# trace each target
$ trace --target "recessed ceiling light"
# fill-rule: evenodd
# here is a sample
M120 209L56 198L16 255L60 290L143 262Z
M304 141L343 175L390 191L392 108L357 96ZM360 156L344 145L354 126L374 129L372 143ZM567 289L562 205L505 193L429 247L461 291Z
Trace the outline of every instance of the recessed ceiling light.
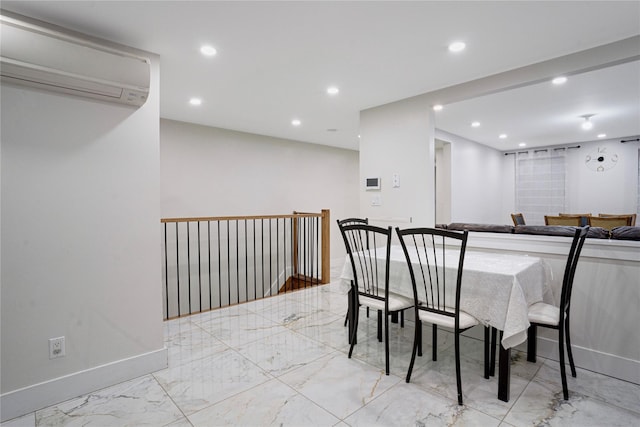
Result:
M194 106L198 106L202 104L202 100L199 98L191 98L189 101L190 104Z
M327 88L327 93L330 95L335 95L339 93L339 88L335 87L336 86L332 86Z
M466 45L465 43L460 41L456 41L456 42L451 43L448 48L450 52L459 52L465 49Z
M200 51L203 55L208 56L213 56L217 54L217 50L212 46L208 45L203 45L202 47L201 45Z
M593 114L587 114L579 117L583 118L583 122L581 125L582 129L587 130L591 130L593 127L593 122L591 122L591 117L595 115Z
M526 145L526 143L524 142L522 142L520 143L519 144L520 147L525 147Z
M500 140L501 139L505 139L507 138L507 134L503 133L499 135Z
M301 121L298 119L293 119L291 122L292 125L295 126L299 126L301 125Z
M598 134L597 137L600 138L605 138L607 135L604 133L600 133L602 134Z
M480 122L476 121L475 121L471 123L471 126L474 127L478 127L480 126Z
M443 110L443 105L439 104L437 104L433 106L433 110L435 111L439 111Z
M552 81L553 84L557 85L561 85L567 82L567 77L563 76L560 76L555 78Z

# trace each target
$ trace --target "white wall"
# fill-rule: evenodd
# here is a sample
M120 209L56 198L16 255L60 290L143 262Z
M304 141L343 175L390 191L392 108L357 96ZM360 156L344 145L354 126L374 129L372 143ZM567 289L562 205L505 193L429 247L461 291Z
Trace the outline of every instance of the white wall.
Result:
M400 102L389 104L360 112L360 123L360 215L384 226L395 225L405 227L410 226L433 226L435 222L435 205L434 163L435 155L434 140L433 111L427 103L417 99L411 99ZM364 184L366 177L381 177L381 191L365 191ZM392 188L392 174L398 174L400 178L400 187ZM381 205L372 205L372 198L380 197Z
M442 140L436 140L435 157L436 168L435 209L435 224L446 224L451 223L451 144L443 142Z
M569 150L567 160L568 183L569 189L567 196L568 202L568 211L573 212L588 212L593 214L604 213L633 213L637 211L638 161L638 154L639 146L638 142L620 143L620 139L598 141L580 143L581 148ZM618 159L614 167L603 172L597 172L585 166L585 157L590 154L597 153L599 149L609 155L616 154ZM634 139L638 137L633 137L628 139Z
M1 266L1 413L5 419L167 366L162 319L159 222L160 214L159 173L159 85L158 58L153 56L151 91L148 101L139 109L2 84L1 151ZM50 360L48 356L48 338L66 336L66 357Z
M163 217L186 217L240 215L289 214L294 211L319 212L323 209L331 209L331 257L337 260L344 260L345 251L335 220L358 215L358 152L354 151L263 136L166 120L161 120L161 204Z
M508 212L505 216L502 210L503 174L502 164L505 156L500 152L491 148L449 133L437 129L436 136L441 140L450 142L451 210L451 222L485 223L506 224L512 222Z
M566 212L589 213L596 215L600 213L636 213L638 192L638 156L639 144L635 142L622 144L618 138L606 140L575 143L567 146L580 146L580 148L567 150L566 155L567 175ZM503 200L503 217L508 217L509 213L515 211L515 174L514 169L515 155L503 156L502 163L503 177L502 187L510 190L505 192ZM586 166L585 159L587 155L598 152L599 149L610 155L616 154L618 160L613 168L600 172L594 171ZM544 218L524 218L530 223L544 224ZM636 139L635 136L624 139Z

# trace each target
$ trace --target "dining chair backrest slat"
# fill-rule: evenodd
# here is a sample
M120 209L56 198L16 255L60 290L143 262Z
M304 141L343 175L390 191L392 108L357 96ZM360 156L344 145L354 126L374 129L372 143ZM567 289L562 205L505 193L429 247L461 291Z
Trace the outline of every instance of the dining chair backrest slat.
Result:
M618 216L594 217L590 217L589 225L596 227L600 227L608 230L612 230L614 228L624 226L629 226L632 221L632 217L628 215L622 215Z
M521 213L512 213L511 216L514 226L522 225L526 225L525 218L524 220L524 215Z
M404 252L413 286L414 300L419 309L456 318L459 311L461 286L468 231L463 232L428 228L415 228L403 230L396 229Z
M551 215L545 215L544 217L545 221L545 225L558 226L571 226L580 227L583 221L582 217L579 215L559 215L555 216Z
M364 224L354 224L340 227L341 232L353 271L353 287L357 290L358 294L377 299L385 300L388 293L389 271L389 262L392 231L391 227L385 228Z
M625 217L627 220L627 226L635 226L636 224L636 219L637 215L636 213L628 214L608 214L600 213L599 212L598 217L604 218L615 217Z
M569 312L570 308L572 290L575 273L580 255L590 226L584 226L586 227L577 228L573 237L565 268L562 287L560 303L560 307L565 309L560 309L560 318L564 317L564 314Z
M358 218L352 217L354 218L348 218L341 220L337 220L338 226L340 227L349 225L364 224L368 224L368 218Z

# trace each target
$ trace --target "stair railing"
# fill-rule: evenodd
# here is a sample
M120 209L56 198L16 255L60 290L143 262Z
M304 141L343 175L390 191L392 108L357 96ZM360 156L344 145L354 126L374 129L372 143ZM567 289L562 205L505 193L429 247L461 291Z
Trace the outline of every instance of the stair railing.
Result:
M163 302L164 318L169 319L255 300L316 285L329 283L330 267L329 241L330 217L329 210L323 210L319 213L297 213L281 215L234 216L182 218L165 218L160 220L163 226Z

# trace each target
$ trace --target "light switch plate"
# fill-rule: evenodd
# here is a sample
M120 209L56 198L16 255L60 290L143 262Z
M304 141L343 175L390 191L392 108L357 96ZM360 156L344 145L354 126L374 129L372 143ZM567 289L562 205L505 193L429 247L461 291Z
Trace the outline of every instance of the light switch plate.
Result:
M397 173L392 175L392 186L393 188L397 188L400 187L400 182L399 173L398 175Z

